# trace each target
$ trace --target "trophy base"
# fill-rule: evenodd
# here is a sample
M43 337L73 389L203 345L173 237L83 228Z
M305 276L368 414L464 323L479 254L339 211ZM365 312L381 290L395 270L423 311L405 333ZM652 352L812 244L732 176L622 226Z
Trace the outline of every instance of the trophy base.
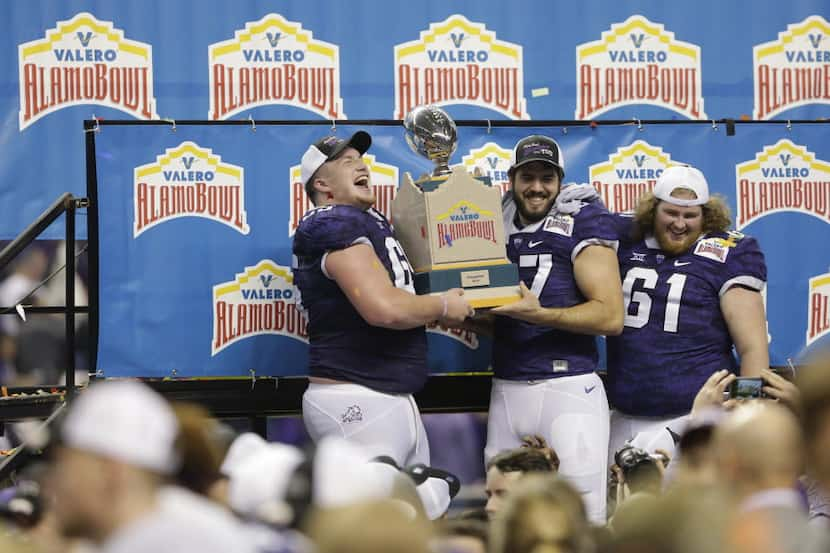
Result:
M502 262L493 264L477 263L462 264L465 266L431 270L415 273L414 282L416 293L437 295L454 288L463 288L465 297L471 306L477 309L500 306L518 301L521 297L518 285L519 280L518 269L516 265L508 262Z
M464 289L464 297L473 308L479 310L497 307L515 302L521 299L520 291L517 285L501 287L478 289ZM436 296L440 293L432 293Z

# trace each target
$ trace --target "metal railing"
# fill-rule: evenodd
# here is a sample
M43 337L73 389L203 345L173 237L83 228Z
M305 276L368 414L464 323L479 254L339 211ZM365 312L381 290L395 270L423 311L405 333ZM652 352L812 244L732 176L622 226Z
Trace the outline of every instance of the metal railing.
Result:
M71 400L75 393L75 372L76 368L75 351L76 332L75 327L75 313L89 313L88 306L75 306L76 255L75 250L75 237L76 209L88 207L89 203L88 198L76 198L70 193L64 193L31 224L0 252L0 271L4 268L58 218L65 213L65 306L33 306L25 308L28 313L63 313L65 318L66 355L65 386L67 400ZM0 313L14 312L16 306L0 306Z

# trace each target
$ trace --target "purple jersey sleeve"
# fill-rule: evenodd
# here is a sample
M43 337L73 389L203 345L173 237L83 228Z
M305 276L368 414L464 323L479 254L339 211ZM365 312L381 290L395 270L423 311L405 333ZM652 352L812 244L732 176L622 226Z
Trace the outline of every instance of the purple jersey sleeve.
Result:
M718 289L719 296L723 296L732 286L741 286L758 291L763 290L767 279L765 259L756 240L741 233L731 231L727 233L718 234L706 239L699 241L695 249L697 255L708 255L710 259L720 260L721 255L724 266L722 271L711 272L712 285Z
M618 246L618 234L614 218L600 203L588 203L574 217L574 230L572 238L572 244L571 259L574 260L587 246L598 245L609 247L616 251Z

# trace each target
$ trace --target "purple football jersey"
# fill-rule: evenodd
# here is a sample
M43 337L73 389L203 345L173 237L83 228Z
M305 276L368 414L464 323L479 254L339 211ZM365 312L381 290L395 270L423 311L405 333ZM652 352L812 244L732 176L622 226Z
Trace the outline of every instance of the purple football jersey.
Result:
M358 243L365 243L373 248L395 286L414 293L411 267L386 218L375 209L362 210L351 206L337 205L316 208L305 214L298 227L293 242L293 266L294 282L307 315L310 346L309 355L309 375L357 383L385 393L412 393L422 388L427 376L425 327L404 330L388 329L369 325L361 316L334 280L324 273L324 260L328 252L343 249Z
M733 343L720 308L720 298L731 287L737 285L761 292L766 283L766 267L763 255L755 239L737 232L711 233L701 236L687 252L675 257L664 254L653 236L634 242L628 238L633 219L619 215L620 245L618 252L625 305L625 320L623 334L607 338L609 398L614 407L629 415L662 417L683 414L690 411L695 395L712 372L723 369L736 370L737 363L732 351Z
M519 229L513 221L505 221L508 258L519 266L520 277L527 287L538 296L542 306L565 308L584 303L586 299L579 290L573 274L573 261L586 246L599 245L615 248L617 240L612 218L601 204L587 204L574 216L554 212L538 223ZM495 317L493 352L493 368L496 377L511 380L537 380L588 373L595 370L598 358L594 336L573 333L558 329L534 325L508 317Z

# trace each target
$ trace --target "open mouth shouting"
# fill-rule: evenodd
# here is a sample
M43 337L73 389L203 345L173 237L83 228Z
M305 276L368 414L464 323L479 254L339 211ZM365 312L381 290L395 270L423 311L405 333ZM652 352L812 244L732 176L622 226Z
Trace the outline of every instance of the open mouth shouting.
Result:
M355 179L354 184L355 186L361 189L368 191L370 188L369 175L360 175Z

